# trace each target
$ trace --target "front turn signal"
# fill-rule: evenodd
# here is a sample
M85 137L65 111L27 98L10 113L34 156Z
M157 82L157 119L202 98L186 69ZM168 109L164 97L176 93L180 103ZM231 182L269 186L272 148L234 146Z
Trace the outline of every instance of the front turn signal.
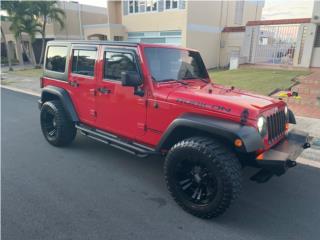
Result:
M234 141L234 145L239 148L240 147L242 147L243 143L241 139L237 139Z
M286 123L285 126L285 131L288 131L289 129L289 123Z

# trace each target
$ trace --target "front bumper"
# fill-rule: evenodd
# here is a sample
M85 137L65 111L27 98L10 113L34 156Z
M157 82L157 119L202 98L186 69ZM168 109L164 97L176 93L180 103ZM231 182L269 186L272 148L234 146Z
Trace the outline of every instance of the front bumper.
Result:
M41 109L42 105L42 100L40 98L38 101L38 105L39 111Z
M305 149L310 147L310 142L311 138L310 138L308 133L301 131L297 130L293 130L288 133L287 137L280 142L272 148L265 152L261 154L256 158L256 162L258 166L275 174L279 176L283 174L288 168L296 166L296 160L302 152Z

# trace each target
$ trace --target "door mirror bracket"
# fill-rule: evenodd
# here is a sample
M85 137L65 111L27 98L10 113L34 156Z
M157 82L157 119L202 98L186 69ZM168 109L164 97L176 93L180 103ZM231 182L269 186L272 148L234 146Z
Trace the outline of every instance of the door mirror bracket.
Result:
M143 97L145 92L144 91L143 89L138 86L139 87L134 87L134 95L136 95L142 97Z

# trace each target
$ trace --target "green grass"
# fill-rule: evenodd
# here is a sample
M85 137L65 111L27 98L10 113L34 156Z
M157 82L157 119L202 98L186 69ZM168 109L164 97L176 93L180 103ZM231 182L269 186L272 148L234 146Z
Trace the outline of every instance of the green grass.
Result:
M311 72L302 70L281 70L267 69L245 68L234 70L226 70L222 71L216 70L210 70L209 72L210 76L214 83L236 87L241 89L246 90L260 94L267 95L275 89L279 89L283 90L289 87L293 84L293 79L299 76L303 75L307 75Z
M9 72L9 74L13 74L19 76L31 77L35 77L39 78L41 75L42 77L43 69L27 69L25 70L16 70L12 72Z
M307 75L311 72L307 70L282 70L266 69L246 68L242 68L237 70L210 70L209 72L210 76L214 83L222 84L229 86L234 86L241 89L246 90L260 94L267 95L271 92L276 89L285 89L289 87L293 84L292 80L297 77L303 75ZM29 69L25 70L16 70L10 73L18 76L33 77L39 78L42 74L43 69Z

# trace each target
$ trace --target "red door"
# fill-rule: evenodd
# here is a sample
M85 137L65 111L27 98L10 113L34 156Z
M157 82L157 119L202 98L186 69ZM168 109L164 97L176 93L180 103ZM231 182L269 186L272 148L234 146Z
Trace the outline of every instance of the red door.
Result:
M143 96L138 96L134 94L134 87L125 87L121 85L121 71L135 71L140 72L136 54L134 49L124 49L106 48L102 49L100 65L101 63L101 77L99 77L98 87L96 103L97 109L97 124L98 128L129 138L134 139L144 134L145 132L146 110L146 94Z
M95 97L95 90L97 85L96 68L96 60L98 56L98 47L96 46L89 47L73 46L72 50L71 63L71 67L69 73L69 83L73 89L71 92L71 96L78 114L80 121L87 124L91 125L95 124L97 112L96 114Z

